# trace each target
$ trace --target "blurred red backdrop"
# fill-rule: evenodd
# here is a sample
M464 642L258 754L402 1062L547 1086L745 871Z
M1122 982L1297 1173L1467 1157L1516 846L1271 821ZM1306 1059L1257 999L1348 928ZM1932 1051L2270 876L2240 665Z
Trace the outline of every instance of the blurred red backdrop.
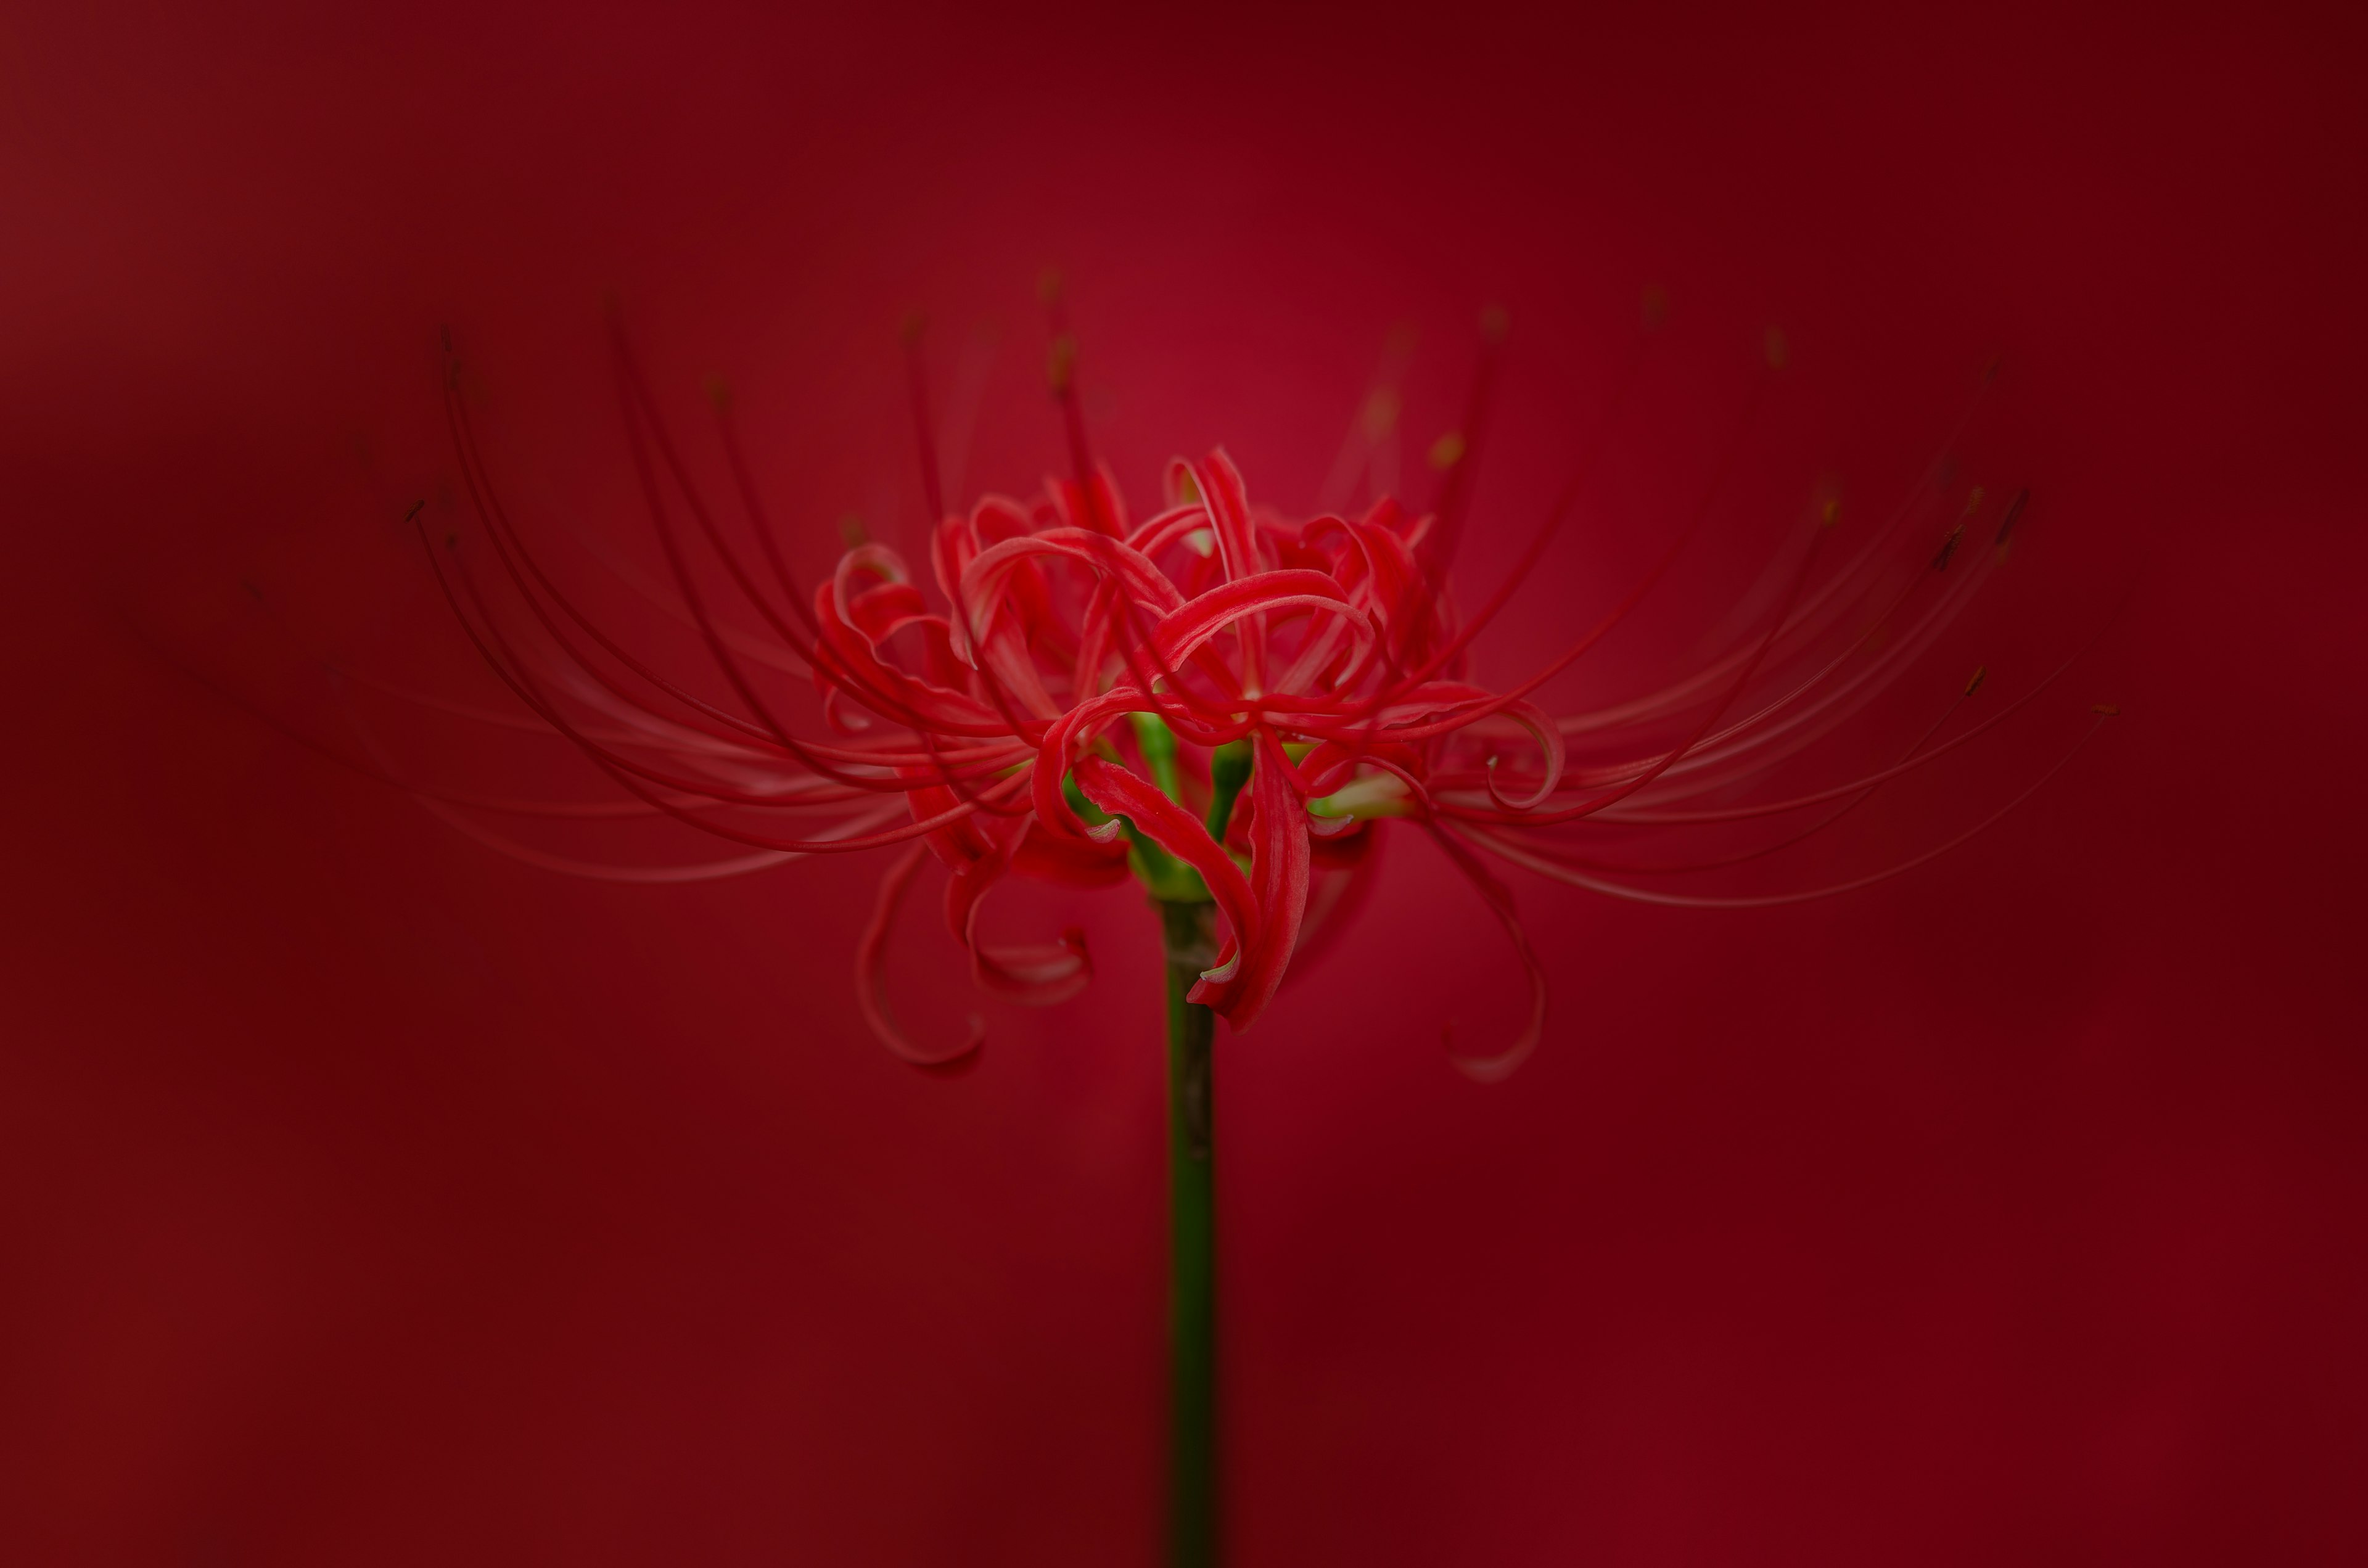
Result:
M188 663L297 722L330 726L315 657L484 697L399 518L449 474L432 392L438 324L468 353L497 458L539 518L629 525L598 333L613 291L688 425L707 371L727 375L810 566L848 512L909 544L924 522L900 402L895 323L922 305L943 378L985 388L964 488L1025 489L1058 456L1031 291L1043 264L1066 269L1099 443L1139 494L1167 454L1226 441L1264 498L1308 506L1393 324L1417 324L1409 428L1445 428L1483 302L1512 309L1514 356L1471 556L1489 582L1605 396L1648 284L1677 304L1610 478L1486 655L1515 670L1623 584L1702 478L1777 321L1794 360L1693 585L1572 691L1611 692L1667 666L1824 482L1876 505L1905 483L1992 353L2005 360L1967 460L2036 494L2016 563L1913 699L1946 694L1977 659L2011 687L2089 634L2134 570L2140 587L2065 690L1995 749L1873 811L1804 877L1932 843L2053 756L2100 698L2126 717L1975 849L1840 902L1741 915L1636 909L1517 882L1556 1002L1539 1057L1496 1090L1446 1068L1438 1025L1507 1026L1515 969L1480 907L1421 843L1399 840L1360 930L1219 1056L1229 1534L1238 1563L2357 1562L2368 1550L2368 1094L2361 1051L2358 619L2362 29L2333 6L2222 16L1625 7L1548 23L1474 9L821 16L702 4L633 16L484 6L83 8L13 17L0 48L7 308L0 313L10 846L0 1014L0 1554L17 1562L1138 1562L1156 1534L1163 1293L1156 949L1133 895L1011 897L1013 924L1080 912L1102 971L1086 998L1042 1015L993 1008L985 1065L952 1082L903 1070L862 1033L847 972L875 864L831 860L688 889L584 885L497 858L192 682ZM532 740L495 745L387 719L401 746L445 778L582 777ZM965 1011L953 949L917 911L896 974L926 1021ZM620 834L620 857L686 847Z

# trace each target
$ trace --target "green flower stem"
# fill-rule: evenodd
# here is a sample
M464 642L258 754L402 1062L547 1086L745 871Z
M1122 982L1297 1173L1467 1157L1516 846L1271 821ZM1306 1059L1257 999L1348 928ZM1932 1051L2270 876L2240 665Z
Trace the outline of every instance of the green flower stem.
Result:
M1211 1010L1185 999L1201 972L1214 962L1214 907L1211 903L1155 901L1163 919L1167 962L1168 1032L1168 1119L1171 1230L1171 1568L1208 1568L1216 1562L1215 1346L1212 1043L1214 1019Z

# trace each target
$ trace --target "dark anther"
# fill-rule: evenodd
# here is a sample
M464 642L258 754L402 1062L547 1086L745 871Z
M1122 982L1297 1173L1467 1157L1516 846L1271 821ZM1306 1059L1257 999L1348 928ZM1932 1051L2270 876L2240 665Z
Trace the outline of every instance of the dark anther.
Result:
M1963 525L1958 525L1946 538L1932 561L1931 569L1937 572L1945 571L1949 566L1963 531Z
M2030 497L2030 491L2026 488L2018 491L2008 505L1995 540L1998 545L2005 544L2017 523Z
M404 516L404 522L409 524L416 520L427 503L424 497L415 501Z

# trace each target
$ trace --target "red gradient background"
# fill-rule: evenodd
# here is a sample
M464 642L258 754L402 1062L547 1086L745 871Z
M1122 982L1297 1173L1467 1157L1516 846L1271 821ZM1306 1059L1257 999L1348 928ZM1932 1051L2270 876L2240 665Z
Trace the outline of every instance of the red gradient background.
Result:
M1512 309L1514 358L1471 559L1486 582L1606 392L1646 284L1678 301L1612 478L1487 651L1514 671L1645 560L1735 416L1765 323L1784 324L1795 361L1692 584L1570 696L1632 687L1678 657L1825 478L1875 503L1899 488L1991 353L2007 366L1969 457L2036 494L2019 559L1893 722L1985 661L2010 689L2136 593L2065 690L1997 747L1871 810L1802 880L1932 843L2055 755L2099 698L2125 717L1978 846L1873 892L1759 915L1639 910L1515 879L1557 992L1539 1057L1496 1090L1447 1070L1437 1026L1506 1027L1516 971L1478 904L1418 842L1395 842L1364 925L1219 1057L1228 1530L1237 1563L2348 1563L2368 1558L2368 1072L2362 1062L2358 798L2362 31L2328 6L2220 17L1624 7L1543 26L1474 9L822 16L701 5L631 17L495 6L27 10L0 28L0 458L8 529L6 939L0 956L0 1554L21 1563L1132 1563L1156 1537L1163 1307L1156 952L1132 896L1009 895L1013 926L1083 911L1102 972L1085 999L1041 1015L994 1009L985 1065L954 1082L904 1071L863 1035L846 973L876 863L825 860L699 888L583 885L496 858L191 682L176 659L325 728L313 654L482 693L397 520L447 472L432 394L438 323L471 355L499 460L544 512L622 519L613 410L598 377L600 300L615 290L686 422L705 371L728 375L811 568L847 511L908 542L919 528L893 337L905 307L932 311L939 362L990 367L969 486L1025 487L1059 449L1038 378L1037 268L1067 269L1100 444L1140 495L1166 454L1226 441L1265 497L1307 505L1392 322L1420 324L1410 422L1444 428L1482 302ZM411 726L398 743L446 778L582 775L536 749ZM917 914L895 971L924 1023L960 1016L955 950Z

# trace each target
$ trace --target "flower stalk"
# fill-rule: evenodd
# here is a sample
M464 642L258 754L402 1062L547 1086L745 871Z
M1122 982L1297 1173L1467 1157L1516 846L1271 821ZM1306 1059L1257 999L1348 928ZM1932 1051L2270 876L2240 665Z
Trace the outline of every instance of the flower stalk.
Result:
M1155 901L1163 920L1167 971L1170 1249L1170 1561L1174 1568L1207 1568L1216 1561L1217 1485L1212 1042L1215 1014L1187 997L1216 956L1214 904L1205 900L1187 903Z

